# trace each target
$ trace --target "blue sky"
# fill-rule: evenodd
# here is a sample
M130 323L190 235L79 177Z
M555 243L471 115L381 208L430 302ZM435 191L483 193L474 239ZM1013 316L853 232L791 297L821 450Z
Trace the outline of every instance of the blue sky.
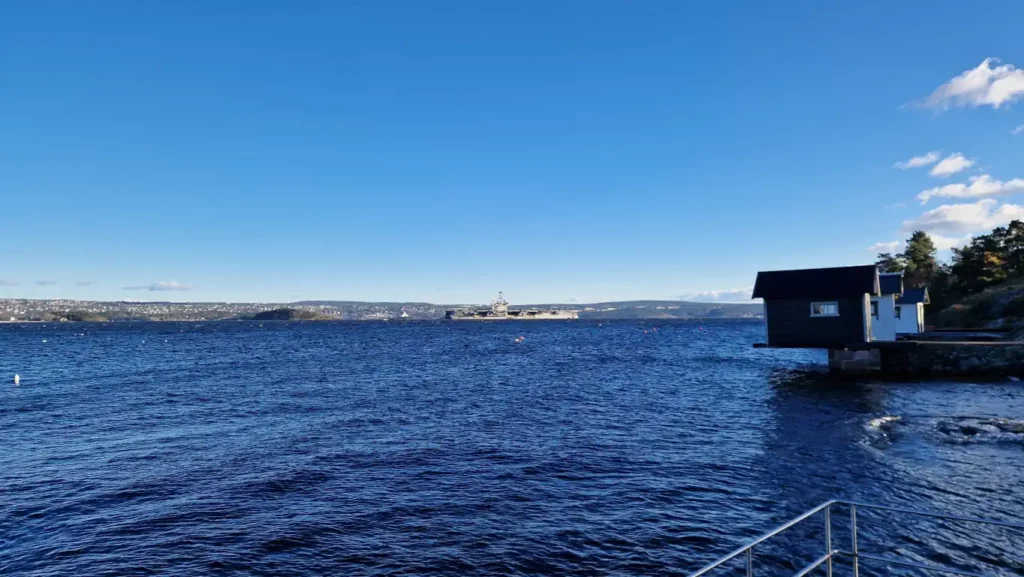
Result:
M1011 134L1024 123L1024 42L1019 41L1024 5L1018 2L604 2L61 2L6 3L0 23L0 297L168 300L291 300L313 298L484 303L501 289L513 302L695 297L727 298L751 286L756 270L871 263L874 244L897 242L921 225L946 246L1022 214L1024 133Z

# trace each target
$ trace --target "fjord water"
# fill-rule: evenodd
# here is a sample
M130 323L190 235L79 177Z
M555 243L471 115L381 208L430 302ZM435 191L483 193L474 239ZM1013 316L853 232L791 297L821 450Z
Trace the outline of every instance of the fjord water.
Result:
M37 324L0 327L0 575L247 574L332 575L658 575L682 575L805 509L835 497L1019 522L1024 515L1024 436L991 428L959 435L956 423L968 417L1024 419L1024 386L1007 382L888 382L836 380L807 369L825 361L821 352L754 350L764 328L756 321L650 323L247 323ZM1021 572L1024 540L1011 532L862 512L861 548L966 568ZM767 574L808 561L823 551L821 523L816 521L758 552L754 561ZM845 519L836 512L834 538L846 547ZM887 414L903 417L893 424L874 420ZM889 574L866 565L862 574Z

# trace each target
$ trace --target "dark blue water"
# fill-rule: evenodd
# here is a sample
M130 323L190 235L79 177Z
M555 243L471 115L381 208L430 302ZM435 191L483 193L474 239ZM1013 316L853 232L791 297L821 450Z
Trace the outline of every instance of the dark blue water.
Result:
M1024 518L1024 436L990 427L961 433L966 418L1024 419L1024 383L892 383L839 381L799 369L824 360L818 352L753 350L763 327L750 322L646 324L550 324L186 323L0 325L0 575L466 575L680 575L819 502L838 497L1015 521ZM977 570L989 563L1005 573L1023 572L1024 538L998 530L931 523L865 512L861 514L862 548ZM824 549L819 521L758 552L763 575L811 559ZM898 424L871 426L872 418L901 415ZM845 541L844 518L837 514L835 539Z

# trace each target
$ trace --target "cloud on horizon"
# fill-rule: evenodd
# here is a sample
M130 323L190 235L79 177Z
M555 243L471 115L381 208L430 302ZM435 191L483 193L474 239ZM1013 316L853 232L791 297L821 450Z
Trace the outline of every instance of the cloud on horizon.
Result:
M922 101L913 104L918 107L944 111L956 107L973 107L988 106L998 108L1024 97L1024 71L1010 64L991 66L1000 62L997 58L986 58L980 65L973 69L967 70L940 86Z
M946 237L929 232L929 236L938 250L944 250L961 247L969 243L972 239L972 235L966 235L962 237ZM898 254L904 250L905 246L905 241L891 241L887 242L879 242L867 247L867 251L875 254L882 253Z
M866 248L867 251L874 253L893 253L900 252L903 247L903 241L890 241L888 242L878 242Z
M77 281L76 280L75 285L80 287L89 286L90 286L94 283L91 281Z
M753 290L753 286L749 288L707 291L685 294L679 297L680 300L695 302L722 303L731 303L750 302Z
M1016 178L1005 182L994 179L988 174L970 177L966 183L950 184L925 190L918 194L916 198L925 204L932 198L977 198L1009 195L1024 192L1024 179Z
M929 236L938 250L946 250L954 248L960 248L970 243L973 239L973 235L969 234L959 237L948 237L930 233Z
M904 170L911 168L915 168L932 164L939 160L940 151L930 151L924 155L912 157L910 160L895 163L894 167Z
M136 291L148 291L152 292L161 291L187 291L195 289L193 285L179 283L171 281L162 281L146 285L134 286L129 286L123 287L123 290Z
M53 286L57 285L57 282L53 280L38 280L33 282L37 286Z
M8 280L0 279L0 286L20 286L20 282L15 280Z
M1004 226L1014 219L1024 220L1024 206L1009 204L998 205L995 199L983 199L975 203L943 205L929 211L915 219L903 221L902 230L907 233L917 230L922 230L932 235L934 240L935 235L956 237L979 233L986 233L999 226Z

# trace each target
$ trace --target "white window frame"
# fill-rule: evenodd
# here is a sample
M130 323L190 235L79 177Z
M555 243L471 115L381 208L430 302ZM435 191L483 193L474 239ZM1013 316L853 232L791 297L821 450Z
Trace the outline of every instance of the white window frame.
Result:
M810 303L810 317L836 317L840 316L838 305L838 301L822 301L820 302L814 302ZM835 312L825 313L815 313L815 307L824 307L830 305Z

